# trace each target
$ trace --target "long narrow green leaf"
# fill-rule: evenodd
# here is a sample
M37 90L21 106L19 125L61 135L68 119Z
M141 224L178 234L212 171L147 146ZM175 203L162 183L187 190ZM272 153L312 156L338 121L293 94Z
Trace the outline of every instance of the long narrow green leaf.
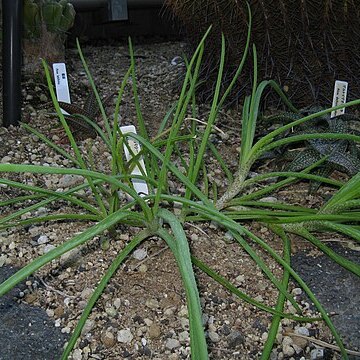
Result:
M76 191L69 192L70 191L61 192L50 190L35 186L23 184L22 183L4 179L0 179L0 184L5 184L5 185L31 192L34 192L38 194L41 194L47 197L54 197L61 200L68 201L73 204L93 213L94 214L100 216L101 214L98 209L91 205L87 202L83 201L72 195ZM83 186L75 187L70 190L76 189L77 191L84 188L89 186L89 184L83 184Z
M111 128L104 108L100 97L88 66L84 56L82 52L80 44L78 39L76 39L76 43L78 52L84 69L88 80L91 86L93 92L96 98L106 129L108 138L108 142L111 138Z
M277 147L283 146L291 143L315 139L325 139L344 140L360 142L360 136L351 134L335 133L308 133L310 134L293 135L273 142L267 145L262 148L261 154L269 151Z
M249 2L246 2L248 13L248 23L247 36L245 46L241 60L239 65L229 85L225 91L223 95L218 104L217 113L221 109L223 105L237 81L241 73L245 63L248 54L250 43L252 27L252 17L251 8Z
M21 126L28 131L33 134L37 136L42 142L46 143L49 147L53 148L56 152L60 154L73 163L78 166L80 166L80 163L74 157L70 155L68 151L66 151L44 135L42 134L34 128L29 125L25 123L21 123Z
M163 166L159 175L159 187L156 195L153 210L155 214L158 211L161 194L161 189L165 187L167 169L173 150L174 145L172 143L172 139L177 135L185 116L189 102L192 98L192 95L195 88L201 62L202 55L204 50L204 42L212 27L209 28L203 37L193 55L186 73L185 78L175 114L168 141L163 162ZM195 63L195 69L193 75L190 74ZM190 77L191 79L190 84L188 89L188 84Z
M0 172L13 172L20 173L27 172L31 173L48 174L67 174L80 175L85 177L89 179L99 179L114 185L137 200L139 204L142 208L147 219L151 218L151 211L149 207L143 199L132 189L124 184L115 177L111 176L98 172L88 170L80 169L67 168L38 166L33 165L9 164L0 164Z
M311 114L300 119L296 120L281 127L271 132L265 136L260 139L252 148L250 155L249 153L249 158L256 158L262 149L268 144L273 141L274 138L284 132L292 128L305 122L313 119L327 114L332 111L353 106L360 105L360 98L349 102L345 104L343 104L323 110L319 112Z
M305 172L278 171L280 172L270 172L265 174L261 174L254 177L250 179L244 180L244 187L249 187L249 185L252 185L261 181L266 180L270 178L285 177L289 177L293 178L310 180L323 182L333 186L340 187L344 185L344 183L340 181L335 180L312 174L309 174Z
M156 233L160 236L168 243L173 252L178 264L180 273L182 277L186 294L189 317L190 331L190 336L191 356L193 360L205 360L209 358L208 355L204 330L202 322L202 314L199 295L195 278L192 266L190 250L188 244L185 233L179 220L171 213L165 209L160 209L158 214L163 220L169 224L173 233L173 238L165 229L159 229Z
M277 334L279 327L281 319L280 315L274 315L271 324L270 328L268 332L268 336L264 346L260 360L265 360L269 359L276 340ZM290 241L284 232L280 230L277 232L281 237L283 241L284 245L283 255L284 259L290 267L291 250ZM276 305L276 311L283 312L284 307L286 298L280 291L279 293ZM289 283L290 275L289 271L284 268L282 283L285 288L287 288Z
M343 224L339 224L334 222L324 221L322 224L325 228L344 234L360 242L360 229L352 225Z
M340 206L348 201L356 199L360 197L360 172L355 175L323 206L324 207L320 210L325 213L331 211L331 209Z
M303 237L309 241L338 264L356 275L360 278L360 265L341 256L334 251L329 247L323 243L303 227L295 232L299 235Z
M56 112L70 142L70 144L75 154L77 161L82 169L86 169L87 168L86 164L76 143L72 133L66 121L64 116L61 111L57 98L54 91L51 78L48 67L45 61L43 59L42 62L44 68L48 86L52 101L56 110ZM92 190L99 207L104 215L108 212L107 211L104 203L96 188L92 182L91 178L86 178Z
M209 139L217 114L218 100L220 95L220 91L222 82L222 77L224 69L225 59L225 38L222 33L221 51L220 58L220 62L216 84L209 116L206 127L201 139L201 143L198 151L193 169L192 168L191 179L192 183L196 183L206 149L208 145ZM187 189L186 197L189 197L190 193L191 193L189 189Z

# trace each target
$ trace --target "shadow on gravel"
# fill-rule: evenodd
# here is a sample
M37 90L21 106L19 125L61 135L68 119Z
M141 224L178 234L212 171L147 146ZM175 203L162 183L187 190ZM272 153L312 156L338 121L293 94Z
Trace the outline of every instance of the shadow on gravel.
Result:
M52 319L48 317L44 310L27 304L16 302L19 292L26 288L25 284L21 284L0 298L0 360L22 360L26 359L37 360L55 360L61 357L63 347L68 338L66 334L61 333L60 328L56 328ZM9 266L4 266L0 268L0 282L2 282L18 270Z
M292 267L303 279L309 286L328 312L337 314L331 317L335 326L347 347L353 350L360 350L360 278L339 266L327 256L323 255L316 257L311 256L305 251L296 253L292 258ZM339 254L359 264L360 264L360 252L351 250L339 245L333 243L330 247Z

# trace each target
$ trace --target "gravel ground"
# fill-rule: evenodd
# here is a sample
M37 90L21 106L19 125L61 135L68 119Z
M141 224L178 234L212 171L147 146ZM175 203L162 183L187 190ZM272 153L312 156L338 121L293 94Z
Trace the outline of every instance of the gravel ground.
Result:
M143 359L172 360L189 358L189 323L184 293L172 254L164 242L154 238L145 242L116 274L96 305L72 354L72 359ZM25 304L45 310L50 322L66 338L74 328L89 297L112 260L138 229L120 227L108 250L101 250L103 238L97 237L85 245L54 261L36 273L10 300L19 306ZM258 359L267 337L271 316L237 299L203 274L196 271L204 314L204 319L211 359ZM277 293L272 285L254 265L249 257L214 224L204 223L200 228L186 223L186 231L192 251L197 256L245 292L269 306L275 306ZM137 71L139 80L139 92L146 123L154 134L176 96L185 66L179 59L185 44L172 42L136 46ZM86 223L57 222L8 230L0 233L0 269L15 266L20 267L86 228ZM288 334L293 333L311 336L331 344L333 339L322 323L302 324L283 319L271 359L340 359L337 353L330 350L323 352L311 342ZM0 128L0 162L7 162L63 166L69 166L69 161L53 152L35 136L27 134L23 129ZM86 46L83 50L100 92L104 97L116 91L129 64L127 46ZM24 85L24 120L58 142L61 137L57 132L58 120L53 116L46 87L29 78ZM236 109L223 114L218 125L227 133L226 137L216 136L219 147L230 165L234 168L239 141L235 137L239 130L239 113ZM68 50L67 61L73 102L82 105L89 91L84 71L74 50ZM72 176L23 174L10 176L12 179L51 189L65 189L81 182L82 178ZM82 147L92 146L96 165L105 172L109 155L98 139L82 141ZM122 125L136 124L136 117L130 94L126 95L122 111ZM281 243L264 227L257 225L251 229L266 239L274 248L281 249ZM317 315L294 283L293 292L307 316ZM208 177L222 186L227 186L218 169L212 167ZM41 208L36 214L66 211L67 204L63 203L57 207ZM19 191L2 186L0 190L1 200L14 196ZM262 254L269 266L276 274L281 275L281 271L273 261ZM24 332L15 339L19 346L25 345L28 335ZM307 187L301 186L296 191L303 199ZM54 359L54 353L31 359ZM314 196L306 200L314 204L322 198ZM205 105L199 108L204 117L209 107ZM301 240L296 246L302 250L307 247ZM39 343L44 340L39 331ZM109 107L109 114L113 109L113 102ZM1 354L0 359L11 359ZM173 190L182 191L172 184ZM288 303L287 310L294 311ZM284 199L290 194L283 192ZM11 332L10 326L3 331ZM56 343L60 349L66 340L62 344Z

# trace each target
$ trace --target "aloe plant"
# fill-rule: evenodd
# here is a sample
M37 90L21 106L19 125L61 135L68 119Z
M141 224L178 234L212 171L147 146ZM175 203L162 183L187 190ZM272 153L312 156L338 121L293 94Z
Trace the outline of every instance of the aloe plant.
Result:
M356 142L350 139L332 139L310 138L300 143L306 146L296 150L296 144L289 144L275 150L277 151L266 155L269 157L273 156L278 159L283 158L288 159L290 154L291 163L285 168L289 171L300 171L326 156L326 159L320 167L313 172L327 178L336 170L340 171L352 176L360 171L360 150ZM359 132L349 126L349 121L360 121L359 117L349 114L345 114L330 118L330 114L325 114L303 124L282 136L282 138L290 138L297 135L316 134L330 133L339 134L352 134L359 135ZM284 123L288 123L308 115L316 113L322 110L321 108L313 107L309 109L304 109L297 113L285 113L268 117L265 121L271 123L276 123L280 121ZM311 192L315 191L321 186L319 182L313 182L310 187Z
M57 114L71 145L72 152L67 151L27 124L22 124L25 128L69 160L71 167L39 166L19 164L0 164L0 173L67 174L81 175L85 182L62 192L54 191L8 179L4 175L0 183L30 193L4 202L0 202L0 206L23 205L0 219L0 229L31 225L39 222L64 220L75 221L84 221L89 225L86 230L29 263L15 274L0 284L0 297L25 278L49 262L107 230L111 236L115 236L112 230L118 226L137 226L140 230L117 255L98 284L82 314L61 359L67 359L76 343L86 320L110 279L131 252L141 243L153 236L159 237L167 243L177 263L184 288L189 312L191 356L193 360L205 360L209 358L205 335L202 323L201 305L193 266L197 267L243 301L271 314L275 318L262 358L269 358L280 318L288 318L296 321L307 322L323 320L329 327L345 360L347 355L339 335L326 311L303 280L291 267L289 259L290 239L288 233L298 233L309 236L320 226L359 238L357 227L345 221L359 222L357 212L350 218L349 213L359 205L358 177L344 184L308 173L319 162L299 173L287 172L261 174L249 180L247 174L255 160L272 147L280 145L275 139L279 134L316 116L328 113L331 109L299 119L276 130L254 143L255 129L261 95L265 87L272 86L280 95L291 106L275 82L263 82L257 85L256 71L254 75L255 84L252 96L245 99L241 155L239 169L229 193L218 201L210 196L210 192L202 190L206 175L205 155L209 150L213 153L226 174L231 174L224 161L209 140L210 135L220 110L242 70L246 60L250 41L251 16L246 48L230 86L221 94L226 44L222 36L221 59L213 100L204 131L199 131L196 126L196 93L205 40L210 30L203 37L193 56L188 62L182 90L175 104L166 115L155 137L150 139L142 114L137 88L134 53L130 40L129 44L131 63L119 88L113 121L107 116L79 44L78 50L103 119L104 128L94 127L111 155L108 174L96 169L88 159L94 156L91 152L84 154L77 144L55 96L48 67L44 61L44 67L51 95ZM279 293L276 307L269 306L252 298L217 273L201 260L192 255L184 229L184 222L198 222L215 221L232 234L237 244L272 283ZM258 202L257 198L297 179L320 179L341 189L318 211L298 206ZM139 134L123 134L118 122L121 105L130 77L138 124ZM263 239L257 236L242 223L243 219L264 222L284 240L284 251L281 255ZM309 318L302 315L301 309L289 291L289 278L294 279L304 290L321 314L321 318ZM67 201L74 209L69 212L51 214L23 219L23 215L46 205L50 206L60 200ZM281 281L272 271L262 253L254 250L254 244L261 248L284 269ZM140 153L127 162L123 153L124 146L129 147L129 140L137 141L143 147ZM168 192L168 176L172 176L186 190L184 196ZM131 184L134 179L145 181L149 187L149 195L144 196L138 195ZM261 190L253 189L253 185L267 178L276 176L282 180ZM298 313L292 315L284 310L285 298L293 305ZM358 268L330 254L345 267L357 274ZM140 155L144 160L145 168L138 174L132 174L131 169L140 165ZM172 212L170 204L182 204L181 213ZM184 165L181 169L172 161L177 157ZM241 191L245 189L254 190L245 195ZM189 124L188 111L194 115ZM119 193L128 195L128 203ZM90 189L85 199L83 189ZM360 100L345 105L359 104ZM317 222L311 221L315 213Z

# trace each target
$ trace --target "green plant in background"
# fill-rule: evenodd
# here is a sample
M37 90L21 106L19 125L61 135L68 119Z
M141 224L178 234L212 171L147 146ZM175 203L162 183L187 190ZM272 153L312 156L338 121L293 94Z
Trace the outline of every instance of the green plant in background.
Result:
M107 230L111 236L116 237L116 229L120 224L140 227L139 231L120 252L111 264L92 295L69 341L62 358L66 359L72 350L88 316L113 275L126 258L140 243L153 236L157 236L166 242L175 258L183 282L189 314L191 355L194 360L208 360L208 354L202 321L200 301L193 266L197 267L241 299L273 315L274 319L262 357L269 358L279 323L279 319L284 318L308 322L321 320L302 316L300 307L288 290L290 276L300 285L317 307L323 319L331 330L341 351L343 358L347 358L345 349L327 313L308 287L290 266L290 239L286 233L298 233L315 243L313 232L321 227L338 231L359 240L357 209L359 205L360 176L356 176L345 184L308 173L325 160L323 159L299 172L279 172L259 175L251 179L246 178L250 169L260 156L275 147L284 145L276 137L288 129L327 113L333 109L310 115L287 124L267 135L253 144L261 94L266 86L272 86L289 106L295 111L276 84L270 81L257 84L256 66L254 76L254 89L252 95L244 100L241 153L238 172L233 176L209 138L220 110L242 70L246 60L250 41L251 20L247 35L247 43L235 75L229 86L221 94L225 54L225 40L222 36L221 59L211 108L204 131L199 131L197 119L196 92L205 41L211 29L204 35L193 56L187 63L187 70L179 99L165 117L156 136L150 140L141 110L136 79L134 53L129 40L131 63L119 89L113 123L109 121L85 60L78 43L79 53L96 99L104 122L104 130L93 121L82 114L82 119L98 133L111 155L108 172L98 171L92 161L93 155L90 147L89 154L83 154L76 142L66 119L62 114L54 92L48 68L44 61L44 67L52 99L61 123L69 140L73 154L66 151L27 124L22 125L71 162L74 166L69 168L15 164L0 164L0 173L69 174L84 176L84 183L60 192L2 178L0 183L22 190L28 194L0 203L1 207L24 203L22 208L0 219L0 229L29 225L45 221L69 220L91 222L88 229L31 262L0 285L0 295L4 294L21 281L46 264ZM232 234L235 240L279 291L278 304L273 308L253 299L215 272L199 259L192 256L183 227L185 221L215 221ZM289 204L265 203L255 200L293 182L298 179L309 179L322 181L340 189L319 211ZM217 189L214 185L211 200L206 177L208 167L204 161L206 151L211 151L228 177L233 183L222 197L216 202ZM130 76L140 135L131 133L123 134L118 123L122 98L129 84ZM283 255L277 252L239 221L264 221L284 242ZM73 213L53 214L22 219L22 215L35 212L40 207L48 206L62 200L69 202L73 209ZM253 243L262 248L285 269L281 280L277 278L260 255L253 249ZM126 162L123 152L124 145L131 151L130 141L136 141L142 145L142 152ZM187 190L183 196L168 192L168 181L169 175ZM149 185L149 195L141 196L134 190L132 182L135 178L144 181ZM340 258L323 247L322 250L345 267L359 275L357 266ZM254 185L269 177L279 177L277 182L257 191ZM294 315L284 312L285 299L290 301L298 313ZM171 211L173 204L182 204L182 210L180 216ZM325 138L337 139L349 135L324 133ZM141 175L133 175L130 170L136 166L141 170ZM84 198L83 189L90 189L91 193ZM132 200L126 201L118 193L127 195ZM181 161L184 170L179 170L176 161ZM140 166L140 157L144 159L145 169ZM359 99L345 106L359 104ZM244 189L251 190L247 195L242 194ZM254 47L254 59L256 64L256 52ZM352 140L360 140L353 134Z
M40 58L44 58L50 63L64 61L64 43L66 39L68 30L73 26L76 14L73 5L67 0L24 0L24 39L23 46L25 58L24 61L24 68L26 73L32 75L34 72L39 73L42 69Z
M67 0L62 0L58 1L54 0L24 0L24 34L26 38L33 39L39 39L43 31L47 31L58 35L62 39L64 40L66 36L66 32L73 26L75 18L75 11L73 5Z

